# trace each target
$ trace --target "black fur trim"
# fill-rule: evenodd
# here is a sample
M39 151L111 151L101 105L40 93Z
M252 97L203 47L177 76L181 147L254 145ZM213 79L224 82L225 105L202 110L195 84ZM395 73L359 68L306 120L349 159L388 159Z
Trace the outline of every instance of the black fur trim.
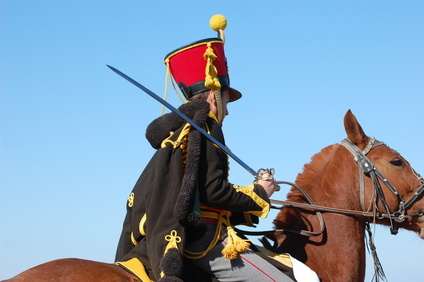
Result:
M197 186L197 178L199 169L201 152L201 134L198 130L192 129L189 136L187 159L184 176L183 177L179 195L174 208L174 214L177 220L184 226L188 226L205 225L204 221L200 219L200 216L193 214L189 216L193 211ZM193 121L200 126L203 126L207 120L209 109L206 110L201 108L202 109L197 110L193 118Z
M160 262L160 266L166 277L167 277L171 278L172 276L177 277L182 277L183 273L183 260L182 256L179 251L175 248L170 248ZM171 280L174 281L178 281L176 280Z
M181 117L176 114L172 112L164 115L156 119L150 123L146 130L146 137L149 142L154 149L159 149L162 142L165 138L169 137L170 132L175 130L182 126L185 122ZM203 100L197 100L184 104L178 108L179 111L188 117L193 120L195 115L198 111L208 113L210 108L209 103Z
M173 113L169 113L162 116L156 119L150 123L146 130L146 137L149 142L154 149L159 149L163 140L169 137L171 131L177 129L183 125L183 119L178 116L178 115Z
M202 217L197 214L193 213L190 213L188 217L186 229L186 235L187 233L186 240L186 244L189 244L198 240L204 236L207 230L207 226L205 221Z

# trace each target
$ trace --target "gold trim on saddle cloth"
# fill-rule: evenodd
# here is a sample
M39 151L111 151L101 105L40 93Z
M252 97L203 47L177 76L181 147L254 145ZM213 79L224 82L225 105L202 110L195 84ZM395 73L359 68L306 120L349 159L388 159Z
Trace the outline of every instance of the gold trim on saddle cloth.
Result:
M268 257L277 261L286 266L290 268L293 268L293 265L289 255L285 254L278 254L271 251L265 248L260 246L256 246L260 252L267 256Z
M123 268L127 271L138 277L142 282L152 282L152 281L147 274L143 264L136 258L132 258L132 259L122 262L115 262L115 265L117 265Z

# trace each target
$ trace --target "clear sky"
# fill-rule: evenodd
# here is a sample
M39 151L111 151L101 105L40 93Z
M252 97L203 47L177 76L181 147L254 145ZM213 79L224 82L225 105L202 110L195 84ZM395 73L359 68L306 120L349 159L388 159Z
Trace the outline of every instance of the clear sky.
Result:
M153 153L144 136L146 125L159 115L161 107L158 103L108 69L105 64L110 64L131 76L158 94L163 95L165 76L164 56L174 49L193 41L216 36L209 26L209 18L216 13L227 16L226 50L232 86L244 93L242 100L230 105L224 128L227 143L234 153L254 168L275 167L277 180L293 181L306 162L322 148L346 138L342 119L348 109L352 110L368 135L376 137L401 152L420 174L424 173L423 119L424 69L424 1L236 1L132 1L126 0L42 1L0 0L0 155L1 164L0 187L0 279L7 278L38 264L58 258L75 257L112 263L125 212L126 197ZM402 230L397 236L392 236L387 228L376 228L375 240L378 252L389 281L416 281L422 274L423 241L414 233ZM231 181L240 185L251 184L252 177L236 164L231 163ZM177 107L180 103L173 92L169 90L169 101ZM284 188L272 198L283 200L289 188ZM258 229L270 229L273 214ZM367 281L371 281L372 266L368 257Z

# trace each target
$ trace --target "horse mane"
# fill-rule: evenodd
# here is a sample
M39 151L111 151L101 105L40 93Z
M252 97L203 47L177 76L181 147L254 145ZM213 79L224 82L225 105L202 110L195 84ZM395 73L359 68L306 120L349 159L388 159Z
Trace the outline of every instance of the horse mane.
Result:
M324 148L319 152L312 156L311 161L303 166L303 172L299 173L296 179L296 184L304 190L310 192L314 189L314 184L318 182L317 180L322 178L324 175L323 171L327 166L332 159L335 153L339 147L339 144L334 144L328 146ZM305 199L299 190L293 187L292 187L287 197L288 201L305 202Z
M334 144L326 147L311 157L311 161L303 166L303 171L296 177L296 184L303 190L310 195L317 191L315 190L321 188L315 186L324 176L324 171L329 164L333 157L339 147L339 144ZM298 210L291 207L283 207L273 222L275 228L279 228L284 229L289 228L302 229L306 227L302 221ZM293 186L287 196L288 201L304 203L307 202L306 198L299 190L294 187ZM278 235L274 234L278 237L285 238L283 234ZM279 241L281 241L274 237L274 239ZM268 237L272 238L273 236Z

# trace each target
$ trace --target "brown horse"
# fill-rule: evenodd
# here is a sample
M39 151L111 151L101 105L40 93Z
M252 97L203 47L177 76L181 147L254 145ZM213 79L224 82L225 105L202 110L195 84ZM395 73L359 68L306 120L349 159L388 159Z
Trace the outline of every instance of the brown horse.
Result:
M312 157L311 162L304 166L304 171L297 176L296 184L302 190L292 187L287 197L288 201L308 204L295 207L288 203L281 210L274 221L275 227L286 232L276 232L266 236L275 242L274 248L290 254L305 263L319 275L323 281L363 281L365 276L365 244L364 239L366 227L370 221L390 226L393 234L397 233L397 228L404 228L419 233L424 240L424 217L423 180L399 153L365 134L355 117L350 110L346 113L344 121L347 137L342 143L328 146ZM322 216L325 227L321 224L318 216ZM311 199L314 206L309 204Z
M424 238L424 217L423 180L416 174L407 161L396 152L383 144L365 135L361 127L352 113L348 111L345 117L345 127L348 137L343 143L327 147L313 157L311 163L305 165L304 170L297 178L296 185L304 190L304 194L294 187L288 195L288 200L274 221L276 229L284 229L286 232L275 232L266 237L274 240L278 249L289 253L296 258L304 262L311 268L325 281L363 281L365 274L365 245L364 240L366 223L371 221L392 226L393 233L400 227L421 233L421 238ZM63 259L46 263L28 270L7 281L139 281L116 265L77 259ZM322 210L322 223L318 218L315 210ZM307 203L306 207L292 207L297 203Z
M87 260L69 258L71 259L64 259L54 260L37 266L27 270L8 280L4 280L4 282L8 281L19 282L52 282L56 281L67 282L75 281L86 282L96 282L100 281L115 282L139 282L140 280L122 268L116 265Z

